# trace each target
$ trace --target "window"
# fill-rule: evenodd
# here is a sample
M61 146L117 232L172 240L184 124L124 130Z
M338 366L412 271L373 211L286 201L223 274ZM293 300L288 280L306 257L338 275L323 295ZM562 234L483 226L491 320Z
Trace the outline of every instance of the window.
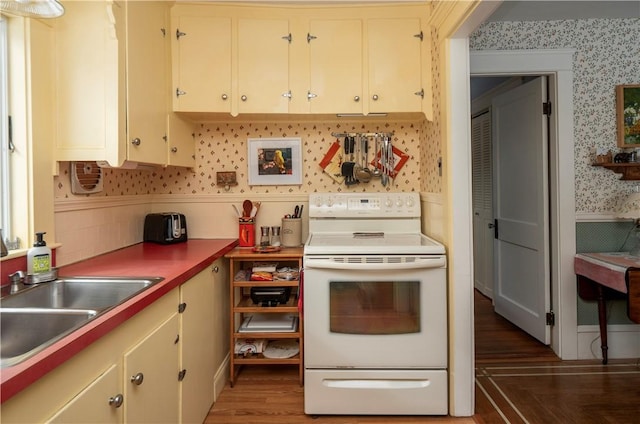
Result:
M8 93L8 67L7 40L8 36L7 21L4 17L0 15L0 118L0 141L1 145L0 154L0 226L3 238L8 239L12 239L9 205L10 193L10 165L9 156L11 152L9 126Z

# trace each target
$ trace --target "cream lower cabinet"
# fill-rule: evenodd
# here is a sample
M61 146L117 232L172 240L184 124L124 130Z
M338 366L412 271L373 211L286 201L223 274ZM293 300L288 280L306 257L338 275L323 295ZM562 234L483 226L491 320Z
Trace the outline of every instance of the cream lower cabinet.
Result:
M110 367L55 415L49 423L141 423L178 422L179 401L178 362L178 347L176 340L179 331L178 316L177 312L123 355L123 366L118 362Z
M228 352L228 304L226 300L228 296L228 266L222 257L181 286L180 291L182 312L180 316L181 327L181 372L185 373L181 385L180 401L181 407L181 422L185 424L202 423L206 417L217 396L224 386L226 379L226 372L220 372ZM221 381L215 382L218 373L222 376Z
M104 423L106 424L123 422L123 410L122 405L123 399L121 381L122 369L119 364L113 364L107 370L88 386L48 421L48 423L55 424L75 424Z
M124 423L158 423L162 422L175 423L179 422L179 329L179 319L177 312L143 340L124 354Z

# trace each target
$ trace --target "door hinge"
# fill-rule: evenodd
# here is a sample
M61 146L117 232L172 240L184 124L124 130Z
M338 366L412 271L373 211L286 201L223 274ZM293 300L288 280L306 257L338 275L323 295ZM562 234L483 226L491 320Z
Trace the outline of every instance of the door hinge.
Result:
M549 116L551 115L552 111L552 103L550 102L544 102L543 105L543 114Z
M555 315L553 311L546 313L546 325L553 326L555 325Z

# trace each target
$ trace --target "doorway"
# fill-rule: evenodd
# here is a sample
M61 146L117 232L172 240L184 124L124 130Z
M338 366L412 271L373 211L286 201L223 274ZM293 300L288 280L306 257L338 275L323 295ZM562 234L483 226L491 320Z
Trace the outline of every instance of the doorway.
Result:
M550 342L549 314L552 310L549 263L549 197L548 146L555 141L549 130L549 122L556 118L550 112L548 97L555 98L548 88L554 75L525 75L527 76L471 77L471 126L474 287L493 301L494 311L547 346ZM480 92L477 87L486 87L486 92Z
M557 50L495 51L469 51L469 76L502 75L554 75L555 79L551 92L555 93L555 98L550 99L555 107L556 119L551 125L550 132L555 135L555 142L549 148L550 223L551 235L550 242L551 296L554 300L555 311L555 325L551 329L551 346L555 353L563 359L577 359L576 287L573 283L573 257L575 253L575 215L573 119L573 49L559 49ZM454 207L463 207L464 199L455 198ZM453 144L463 142L463 138L455 134ZM470 152L470 145L468 137L464 142ZM464 161L460 160L454 164L461 166ZM464 165L471 168L468 160Z

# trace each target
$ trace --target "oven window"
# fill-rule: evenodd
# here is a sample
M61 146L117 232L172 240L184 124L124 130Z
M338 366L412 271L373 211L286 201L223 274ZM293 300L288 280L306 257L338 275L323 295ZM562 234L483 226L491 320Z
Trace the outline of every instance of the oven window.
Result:
M398 334L415 333L420 331L420 290L419 281L343 282L335 281L330 283L330 331L336 333L359 334Z

